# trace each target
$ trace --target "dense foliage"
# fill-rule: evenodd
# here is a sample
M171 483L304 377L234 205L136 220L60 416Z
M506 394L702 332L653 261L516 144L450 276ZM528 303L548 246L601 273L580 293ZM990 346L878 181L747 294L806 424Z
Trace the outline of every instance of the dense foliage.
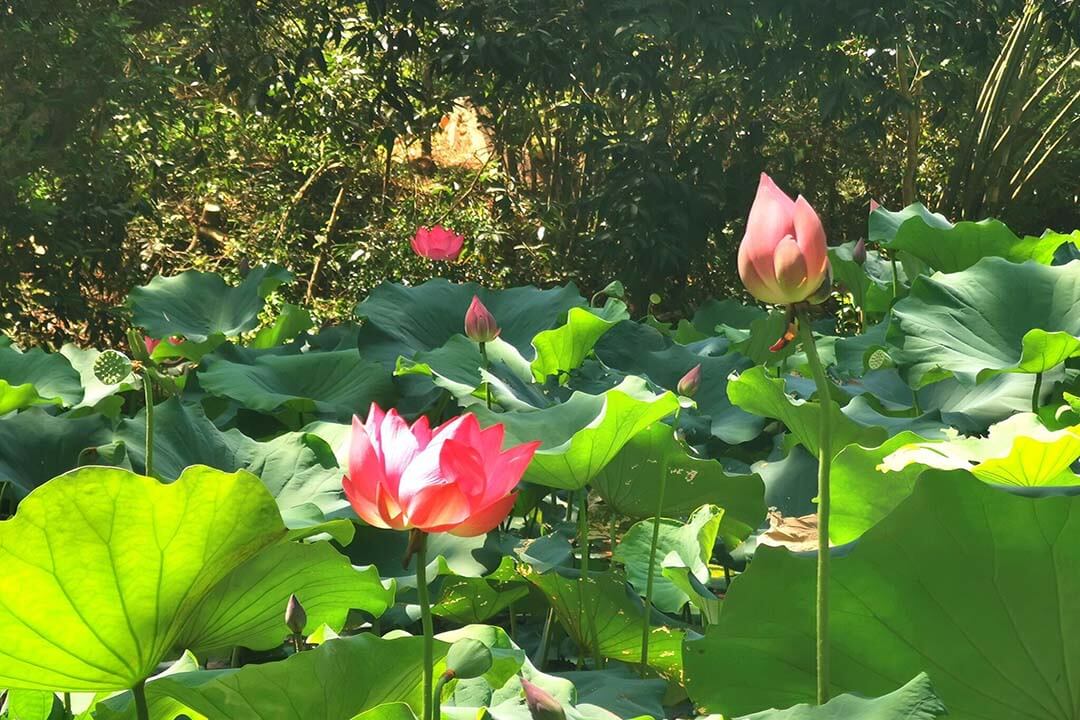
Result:
M649 0L519 2L515 0L304 0L264 3L243 0L131 0L13 0L0 15L0 283L1 325L16 335L60 345L68 338L116 341L125 323L116 309L128 287L185 267L219 269L234 278L239 263L281 262L299 275L285 297L311 305L318 319L338 318L386 277L416 283L429 273L400 242L417 226L442 221L471 240L460 275L488 286L575 281L588 296L619 274L639 311L656 291L674 313L735 289L733 250L757 174L766 165L786 187L798 188L816 204L834 240L855 239L870 195L896 207L919 200L958 219L996 215L1023 233L1077 225L1077 5L1055 0L922 0L902 3ZM462 146L443 124L464 104L479 120Z

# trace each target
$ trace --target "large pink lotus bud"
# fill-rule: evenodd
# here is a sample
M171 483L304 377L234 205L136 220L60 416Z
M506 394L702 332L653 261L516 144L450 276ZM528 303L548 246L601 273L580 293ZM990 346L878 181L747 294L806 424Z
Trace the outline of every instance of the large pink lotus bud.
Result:
M411 426L394 410L385 412L374 403L365 423L354 417L349 454L349 470L342 482L345 494L359 516L374 527L400 529L417 529L427 533L444 532L466 537L484 534L495 528L511 511L517 496L515 489L541 442L529 442L503 450L504 425L496 424L482 430L474 414L459 416L434 429L430 428L426 417L422 417Z
M474 296L466 314L464 324L467 337L477 343L490 343L500 335L500 329L495 318L477 296Z
M769 176L762 173L756 196L748 218L746 231L738 251L738 267L740 276L747 290L759 300L771 304L791 304L805 301L820 287L826 276L828 261L825 230L815 211L801 195L794 201L776 186Z
M438 225L431 228L419 227L411 242L412 248L418 255L434 260L453 261L457 259L461 252L464 240L463 236L456 234Z

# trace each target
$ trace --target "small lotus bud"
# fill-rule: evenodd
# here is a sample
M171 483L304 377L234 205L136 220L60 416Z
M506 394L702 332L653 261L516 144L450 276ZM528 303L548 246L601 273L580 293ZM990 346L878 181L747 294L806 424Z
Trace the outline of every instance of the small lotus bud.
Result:
M866 262L867 257L866 242L865 238L860 238L856 244L852 252L852 259L860 266Z
M869 202L869 213L872 213L881 206L879 204L875 199L871 198Z
M285 624L293 634L297 635L302 634L307 623L307 617L306 612L296 595L292 594L289 599L285 613Z
M551 694L522 677L520 681L523 688L530 715L533 720L565 720L566 714L561 704Z
M695 395L700 385L702 372L701 364L699 363L685 374L679 381L677 385L677 391L680 395L691 398Z
M447 672L452 678L469 679L480 677L492 667L493 659L490 649L480 641L470 638L466 638L453 643L447 655Z
M481 302L478 297L474 296L465 316L465 333L472 340L479 343L488 343L498 337L501 331L494 317Z

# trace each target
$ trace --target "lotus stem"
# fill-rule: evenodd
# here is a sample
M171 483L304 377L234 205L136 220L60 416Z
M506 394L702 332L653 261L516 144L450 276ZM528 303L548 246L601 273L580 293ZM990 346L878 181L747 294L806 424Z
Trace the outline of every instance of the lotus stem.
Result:
M481 356L484 369L488 371L490 365L486 349L486 343L481 342L479 345L479 349ZM492 408L492 398L490 384L489 382L485 382L485 389L486 405L489 410Z
M663 510L666 487L667 465L663 462L658 491L657 511L653 521L653 531L651 541L647 580L646 581L645 608L642 633L641 652L641 668L643 675L648 667L649 657L649 645L651 626L650 620L654 587L654 576L656 569L656 560L659 538L660 524Z
M150 719L145 691L145 679L138 682L132 689L133 699L134 699L136 720L148 720Z
M818 543L816 589L816 638L817 702L820 706L829 700L829 529L830 500L831 434L830 412L832 402L829 383L823 366L818 355L808 315L805 310L799 310L799 326L803 345L817 388L821 404L820 429L818 455Z
M145 472L146 476L153 477L153 460L154 446L153 442L154 426L154 404L153 383L148 369L144 369L142 377L144 387L146 420L145 433Z
M1040 406L1040 399L1043 376L1042 372L1035 373L1035 378L1032 396L1032 412L1037 413Z
M414 557L416 565L417 590L420 607L424 641L423 658L423 707L422 720L432 720L434 699L433 694L433 643L434 637L432 615L426 577L427 553L427 535L418 530L412 530L416 535L413 539L415 551Z

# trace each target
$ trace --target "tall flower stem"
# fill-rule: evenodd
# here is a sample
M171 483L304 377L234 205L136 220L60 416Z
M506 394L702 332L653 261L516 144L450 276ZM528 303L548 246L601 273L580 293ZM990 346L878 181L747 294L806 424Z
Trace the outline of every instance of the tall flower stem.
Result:
M830 385L817 351L808 315L805 310L800 310L798 314L801 339L817 388L821 404L818 457L818 543L816 589L816 640L817 702L822 705L829 700L829 542L831 445L831 400Z
M668 467L667 460L660 462L661 471L659 480L656 515L653 519L653 531L651 540L645 598L645 611L642 631L641 650L641 670L643 675L648 667L649 655L649 644L651 632L651 615L660 527L662 518L665 498ZM673 433L678 433L680 412L676 410Z
M486 348L486 343L481 342L479 345L479 349L482 360L483 366L486 371L490 366ZM492 398L490 384L486 382L485 385L486 407L490 410L492 406Z
M145 692L145 680L140 680L132 689L136 718L138 720L149 720L149 716L148 705Z
M143 385L144 387L146 420L145 433L145 475L153 478L153 461L154 445L153 441L154 427L154 403L153 384L149 370L144 369L142 376Z
M426 577L427 553L427 535L418 530L412 530L420 537L414 537L417 589L420 607L424 641L423 678L423 709L422 720L432 720L432 703L438 701L433 698L433 642L434 636L432 615Z
M1035 378L1032 396L1032 413L1038 413L1040 402L1041 389L1043 377L1042 371L1035 374Z

